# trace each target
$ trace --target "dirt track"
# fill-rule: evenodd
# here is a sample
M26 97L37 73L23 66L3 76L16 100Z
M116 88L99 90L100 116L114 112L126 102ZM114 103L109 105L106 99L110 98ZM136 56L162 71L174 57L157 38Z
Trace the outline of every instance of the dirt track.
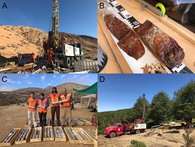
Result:
M179 130L179 133L163 133L163 137L155 135L145 136L147 132L146 130L146 133L139 134L135 134L125 135L119 136L115 138L107 138L103 135L99 135L98 138L98 146L101 147L126 147L130 145L131 140L137 140L143 142L148 147L179 147L184 146L184 141L182 135L184 132L184 130ZM195 130L193 130L192 134L191 134L194 139L195 139ZM195 147L195 144L194 145Z
M2 140L9 132L11 130L14 128L23 128L25 124L27 121L27 111L26 107L22 106L10 105L12 106L1 106L0 109L0 114L1 118L0 125L0 140ZM75 147L77 146L82 147L91 147L94 145L84 145L82 144L78 145L72 144L68 141L69 142L59 142L50 141L46 142L34 143L30 143L19 145L12 145L16 147L18 146L25 147L40 147L38 146L47 147L55 147L53 146L62 147L66 146ZM76 108L75 109L73 112L73 118L83 118L90 121L93 114L93 113L86 109ZM50 108L49 108L47 116L47 118L51 118ZM63 112L62 110L61 113L61 117L62 119Z

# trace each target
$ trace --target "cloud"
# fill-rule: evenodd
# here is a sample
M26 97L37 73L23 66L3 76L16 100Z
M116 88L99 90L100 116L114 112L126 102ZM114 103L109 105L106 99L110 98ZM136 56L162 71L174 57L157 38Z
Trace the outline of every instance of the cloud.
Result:
M53 78L56 78L57 76L58 75L53 75Z
M41 76L41 80L44 81L46 77L46 75L42 75L44 76Z
M21 84L21 81L14 80L10 79L9 80L8 78L7 83L12 84Z
M47 86L51 86L52 84L51 83L47 83Z
M28 79L29 77L29 75L28 74L24 74L26 75L22 78L24 79Z
M65 76L67 75L63 74L59 77L62 78L67 77Z
M32 82L30 81L27 82L28 85L32 85Z
M17 84L21 84L21 81L17 81Z
M74 75L70 76L67 80L67 82L77 83L81 84L85 84L86 82L86 80L87 82L90 77L89 75L80 74L78 75Z
M9 78L8 80L7 78L7 83L14 84L17 82Z
M14 88L10 86L6 85L2 86L0 86L0 91L10 91L14 90Z

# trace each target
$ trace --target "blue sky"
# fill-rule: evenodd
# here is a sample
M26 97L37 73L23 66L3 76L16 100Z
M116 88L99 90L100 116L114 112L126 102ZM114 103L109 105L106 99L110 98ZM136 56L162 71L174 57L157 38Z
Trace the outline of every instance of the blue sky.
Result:
M45 88L49 86L56 86L60 84L71 82L86 85L91 85L97 82L97 74L5 74L0 76L2 78L3 76L7 76L7 82L5 83L4 84L1 80L0 83L0 91L9 91L22 88L35 87L41 88Z
M0 0L0 8L2 8L4 2L6 2L8 9L0 9L0 25L15 25L30 26L38 28L47 32L51 29L52 6L52 0ZM59 14L60 19L59 30L63 32L71 33L75 34L86 35L92 36L97 38L97 0L59 0L60 8L59 7L60 15Z
M161 91L167 92L166 93L170 96L168 97L173 98L174 92L179 89L186 84L191 80L195 80L195 75L191 74L192 75L184 74L171 74L149 75L137 75L133 74L135 75L103 75L105 78L105 82L101 83L98 83L98 111L102 112L103 111L108 111L121 109L134 107L133 106L139 96L143 96L142 95L144 92L148 101L151 102L152 99L154 95Z

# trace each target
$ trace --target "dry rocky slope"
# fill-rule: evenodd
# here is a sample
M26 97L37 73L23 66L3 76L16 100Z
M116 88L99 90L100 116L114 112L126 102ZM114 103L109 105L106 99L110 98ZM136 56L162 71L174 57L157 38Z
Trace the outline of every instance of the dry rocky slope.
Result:
M27 99L32 91L35 92L35 96L38 98L40 93L44 93L47 98L51 92L52 88L51 86L43 89L41 88L30 88L19 89L12 91L0 91L0 106L6 105L15 104L19 102L26 102ZM57 88L59 93L62 93L65 87L68 90L72 90L74 88L79 89L83 89L89 87L85 85L82 85L74 83L63 83L65 84L58 85Z
M13 56L17 56L17 53L35 53L35 55L38 55L42 53L42 43L44 39L48 37L48 33L45 32L41 30L35 28L23 26L0 26L0 61L2 62L9 61L9 59L15 57ZM97 58L97 39L89 36L79 35L70 34L64 33L59 33L62 35L66 37L68 42L73 42L80 43L84 51L84 57L85 59L96 60Z

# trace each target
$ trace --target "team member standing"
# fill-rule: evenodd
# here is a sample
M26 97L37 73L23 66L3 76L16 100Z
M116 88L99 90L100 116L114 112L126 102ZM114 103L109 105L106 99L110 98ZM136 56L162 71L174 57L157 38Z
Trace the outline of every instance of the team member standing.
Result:
M54 57L53 59L54 53L52 48L51 47L48 53L48 65L52 67L53 67L54 63Z
M54 121L55 115L56 113L57 124L59 127L60 123L60 106L58 102L60 99L60 95L57 91L57 88L55 87L52 88L52 93L50 95L51 109L52 120L51 121L51 125L54 126ZM53 104L54 103L56 104Z
M38 101L38 109L40 122L40 126L46 126L46 122L47 108L49 107L49 103L48 99L44 97L44 93L41 93L40 95L40 99Z
M33 96L35 95L34 92L31 92L30 96L27 101L28 109L28 125L30 126L34 125L35 128L37 125L35 118L36 109L37 105L37 101L35 97Z
M70 124L68 125L71 125L72 117L71 104L71 100L72 94L71 93L67 93L67 92L66 88L64 91L64 95L63 93L60 98L62 99L60 100L65 100L67 101L62 103L62 107L64 110L63 121L64 126L66 121L68 123Z

